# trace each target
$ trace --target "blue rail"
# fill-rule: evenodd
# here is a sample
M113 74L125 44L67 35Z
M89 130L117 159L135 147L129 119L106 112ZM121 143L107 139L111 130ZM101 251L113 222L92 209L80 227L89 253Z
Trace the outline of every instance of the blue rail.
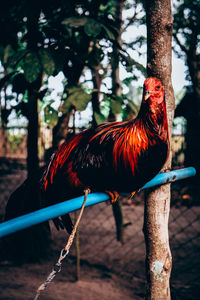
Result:
M78 197L64 202L47 207L7 221L0 224L0 237L2 237L24 229L43 222L56 217L72 212L81 208L83 202L84 196ZM159 185L168 183L183 179L190 177L195 176L196 172L195 168L191 167L182 169L176 170L170 172L158 174L150 181L144 185L141 189L145 189ZM85 207L86 206L90 206L101 202L106 201L110 198L107 193L93 193L88 195Z

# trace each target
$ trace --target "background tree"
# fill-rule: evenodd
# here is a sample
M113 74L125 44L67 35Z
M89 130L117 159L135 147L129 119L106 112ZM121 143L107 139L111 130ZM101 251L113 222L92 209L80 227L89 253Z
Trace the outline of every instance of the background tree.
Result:
M120 110L118 110L117 111L115 102L116 100L119 104L122 93L122 86L121 81L119 75L120 52L120 49L122 45L122 36L121 38L122 30L122 12L124 8L125 4L125 0L120 0L122 1L116 1L114 2L115 6L114 5L115 11L115 25L117 29L117 34L116 39L113 43L113 47L111 57L112 55L111 63L111 67L112 71L111 75L112 83L112 97L109 114L108 119L110 121L116 121L116 113L120 112Z
M199 51L200 45L200 0L192 1L183 0L185 1L178 1L175 6L174 21L174 31L173 35L176 43L174 50L178 56L180 58L184 59L187 66L188 67L187 78L192 84L192 88L187 90L185 95L181 102L176 109L175 116L184 116L187 121L187 127L185 136L186 140L185 164L195 166L197 170L200 170L200 159L199 155L200 149L200 144L196 142L199 138L200 116L199 111L200 113L200 55Z

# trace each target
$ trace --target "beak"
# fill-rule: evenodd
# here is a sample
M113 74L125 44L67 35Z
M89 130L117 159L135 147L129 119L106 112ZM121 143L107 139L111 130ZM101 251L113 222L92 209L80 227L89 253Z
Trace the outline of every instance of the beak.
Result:
M151 92L148 90L147 89L144 93L144 98L145 102L151 95Z

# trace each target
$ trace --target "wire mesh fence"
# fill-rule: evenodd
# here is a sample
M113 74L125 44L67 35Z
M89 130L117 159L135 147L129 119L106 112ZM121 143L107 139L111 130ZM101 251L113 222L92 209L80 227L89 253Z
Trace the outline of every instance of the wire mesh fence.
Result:
M126 241L123 245L116 241L115 228L111 207L104 203L94 207L88 208L82 221L80 232L81 253L81 257L93 264L99 264L104 265L110 270L130 280L137 278L145 282L145 247L142 229L143 225L143 207L142 202L138 205L122 205L125 221L130 225L125 228ZM198 299L197 287L200 288L200 257L199 253L200 243L200 207L196 206L187 207L183 206L178 207L172 206L169 221L169 231L170 243L173 260L173 266L171 278L171 284L172 290L176 292L176 299L186 299Z
M116 274L132 282L139 281L141 289L141 300L144 295L145 279L145 244L142 230L143 224L143 192L136 194L132 201L125 199L121 199L121 204L123 213L125 228L125 242L122 244L116 240L116 229L111 204L108 202L99 204L95 206L86 208L81 222L79 232L80 244L81 264L87 264L98 267L103 268L106 274ZM169 230L170 242L173 260L173 268L171 277L172 299L199 299L198 291L200 286L200 207L197 200L192 201L193 196L189 194L185 187L188 183L172 185L172 204L169 222ZM23 160L5 159L1 159L0 188L0 207L1 219L3 218L5 206L10 195L13 190L22 183L26 176L25 162ZM52 239L56 239L58 234L55 228L52 229ZM76 257L75 245L70 253L71 257ZM62 247L66 239L65 233L61 232L62 240ZM60 244L58 244L56 249L60 250Z

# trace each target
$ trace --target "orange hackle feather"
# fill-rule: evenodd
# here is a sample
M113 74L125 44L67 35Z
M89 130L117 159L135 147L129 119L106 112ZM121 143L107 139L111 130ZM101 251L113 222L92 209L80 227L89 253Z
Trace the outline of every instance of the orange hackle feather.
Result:
M140 121L141 120L137 120L134 127L128 122L123 122L123 127L118 127L120 123L116 122L111 123L109 126L101 125L99 132L90 139L90 142L95 142L96 138L100 137L100 144L102 143L111 137L114 141L113 150L113 164L116 170L120 160L123 159L125 166L129 165L131 168L134 175L135 171L135 168L137 164L137 158L141 153L143 151L148 147L148 139L145 131Z

